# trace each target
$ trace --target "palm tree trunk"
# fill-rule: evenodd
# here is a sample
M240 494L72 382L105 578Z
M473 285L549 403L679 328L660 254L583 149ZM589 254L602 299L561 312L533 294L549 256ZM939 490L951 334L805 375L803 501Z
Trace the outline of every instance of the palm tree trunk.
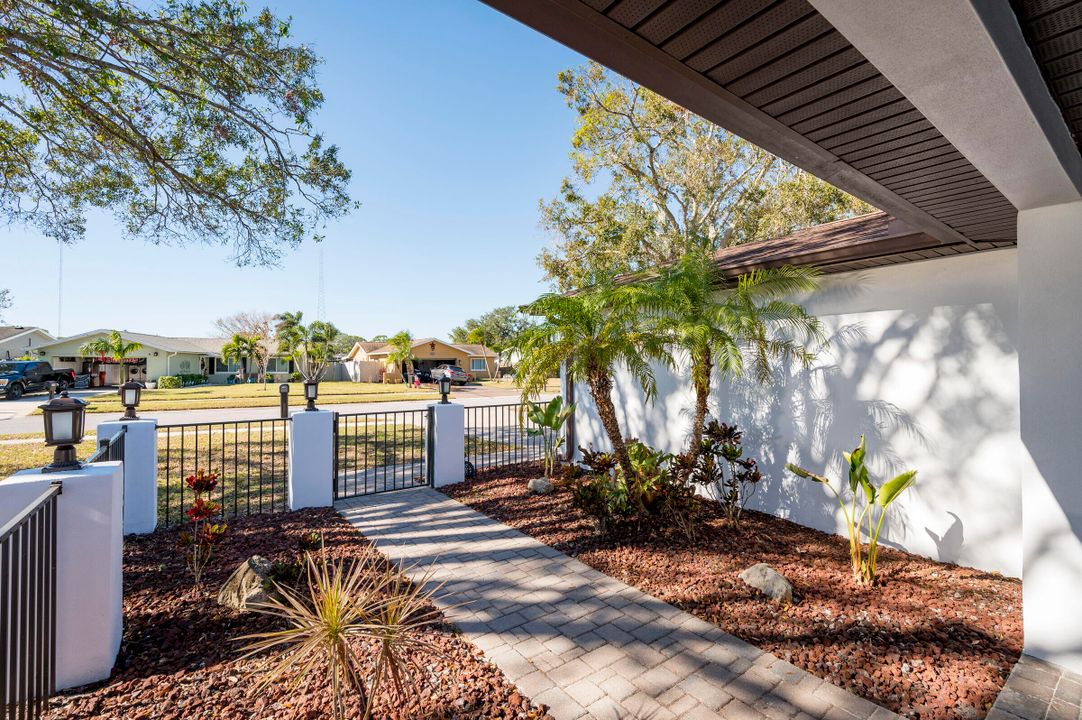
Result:
M612 389L612 379L605 370L599 370L590 373L587 379L600 419L612 445L618 463L627 478L632 477L633 472L626 444L622 435L611 395Z
M688 453L695 460L700 454L706 416L708 412L708 405L713 364L709 349L705 348L692 354L691 359L692 364L691 373L695 396L695 405L692 431Z

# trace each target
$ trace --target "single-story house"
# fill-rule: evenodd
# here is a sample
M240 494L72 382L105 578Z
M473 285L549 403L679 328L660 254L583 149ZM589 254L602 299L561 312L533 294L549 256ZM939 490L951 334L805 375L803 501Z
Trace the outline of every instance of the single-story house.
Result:
M412 348L414 357L413 364L416 369L431 369L443 364L457 365L476 378L491 378L496 376L498 353L480 344L456 344L434 338L422 338L414 341ZM389 358L394 349L388 344L383 342L357 342L343 361L353 382L402 382L404 368L397 366Z
M202 375L211 383L225 383L241 369L242 363L227 361L222 357L222 347L230 341L225 338L193 337L174 337L124 331L119 332L125 342L138 342L142 347L120 362L110 357L88 356L79 352L82 346L99 338L108 337L111 330L99 329L51 341L37 347L36 354L58 368L72 368L77 374L90 374L92 385L113 385L131 380L143 382L156 381L162 376L177 375ZM268 362L268 373L276 381L286 379L293 368L293 362L283 357L272 356ZM250 370L253 374L256 369L253 365Z
M25 326L0 326L0 360L10 360L34 354L39 347L56 339L51 334L39 327Z

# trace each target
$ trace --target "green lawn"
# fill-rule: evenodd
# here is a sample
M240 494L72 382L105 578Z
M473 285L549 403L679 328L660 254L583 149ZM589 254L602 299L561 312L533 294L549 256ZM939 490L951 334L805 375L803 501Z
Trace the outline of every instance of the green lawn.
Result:
M30 468L39 468L50 463L53 457L54 448L46 446L39 435L38 440L34 441L4 444L0 445L0 482L18 471ZM96 439L90 438L77 446L78 457L85 460L97 449Z
M143 390L139 409L146 411L263 407L279 407L278 383L268 383L265 387L261 384L225 385L206 385L176 389ZM356 403L438 399L438 393L430 388L412 389L400 384L361 383L343 382L322 382L319 387L319 404ZM87 412L123 412L123 407L114 393L88 398ZM305 405L301 383L290 383L290 406Z

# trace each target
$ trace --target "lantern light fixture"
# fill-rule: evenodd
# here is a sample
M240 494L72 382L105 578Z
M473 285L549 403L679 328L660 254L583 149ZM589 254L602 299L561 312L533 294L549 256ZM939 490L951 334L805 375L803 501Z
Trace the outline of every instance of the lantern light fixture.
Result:
M122 420L137 420L136 409L140 402L141 396L142 384L135 381L129 381L120 386L119 391L121 403L125 408L125 413Z
M42 469L44 473L76 470L83 466L77 459L76 446L83 441L86 402L77 398L70 398L66 390L61 395L38 407L43 411L45 438L46 445L55 448L52 463Z
M452 382L450 376L444 375L439 378L439 391L441 395L441 404L449 404L448 395L450 394Z
M306 380L304 383L304 396L307 402L306 411L313 411L317 410L315 403L318 396L318 381Z

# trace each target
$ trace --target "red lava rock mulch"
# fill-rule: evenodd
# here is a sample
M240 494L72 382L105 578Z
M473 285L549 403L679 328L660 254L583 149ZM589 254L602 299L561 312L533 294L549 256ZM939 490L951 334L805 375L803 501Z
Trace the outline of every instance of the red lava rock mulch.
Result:
M216 604L217 591L238 564L256 553L274 561L295 557L300 536L313 531L322 533L330 558L361 557L372 551L368 542L331 509L314 509L285 514L254 516L232 521L229 534L205 572L203 590L193 596L191 578L175 548L177 530L165 530L125 541L124 632L120 656L111 678L103 684L66 692L52 699L46 718L144 719L322 719L331 717L330 693L324 676L306 678L293 690L286 680L258 693L251 692L271 663L265 655L241 661L239 636L281 628L281 622L263 615L233 611ZM544 716L506 678L448 624L441 623L424 630L424 639L438 646L445 655L420 658L430 680L403 701L392 698L388 687L379 693L373 718L540 718ZM361 718L362 708L354 695L348 708L350 717Z
M848 540L765 514L748 512L737 529L718 513L712 514L701 537L691 546L680 540L651 537L618 540L599 537L590 519L571 505L571 495L565 488L541 497L527 492L526 481L540 473L519 467L485 472L476 479L441 489L448 495L604 572L701 618L832 683L908 717L939 720L985 717L1022 650L1021 582L992 573L946 564L887 548L881 549L878 567L881 586L869 590L850 580ZM767 562L792 582L798 602L789 607L778 606L741 582L738 573L758 562Z

